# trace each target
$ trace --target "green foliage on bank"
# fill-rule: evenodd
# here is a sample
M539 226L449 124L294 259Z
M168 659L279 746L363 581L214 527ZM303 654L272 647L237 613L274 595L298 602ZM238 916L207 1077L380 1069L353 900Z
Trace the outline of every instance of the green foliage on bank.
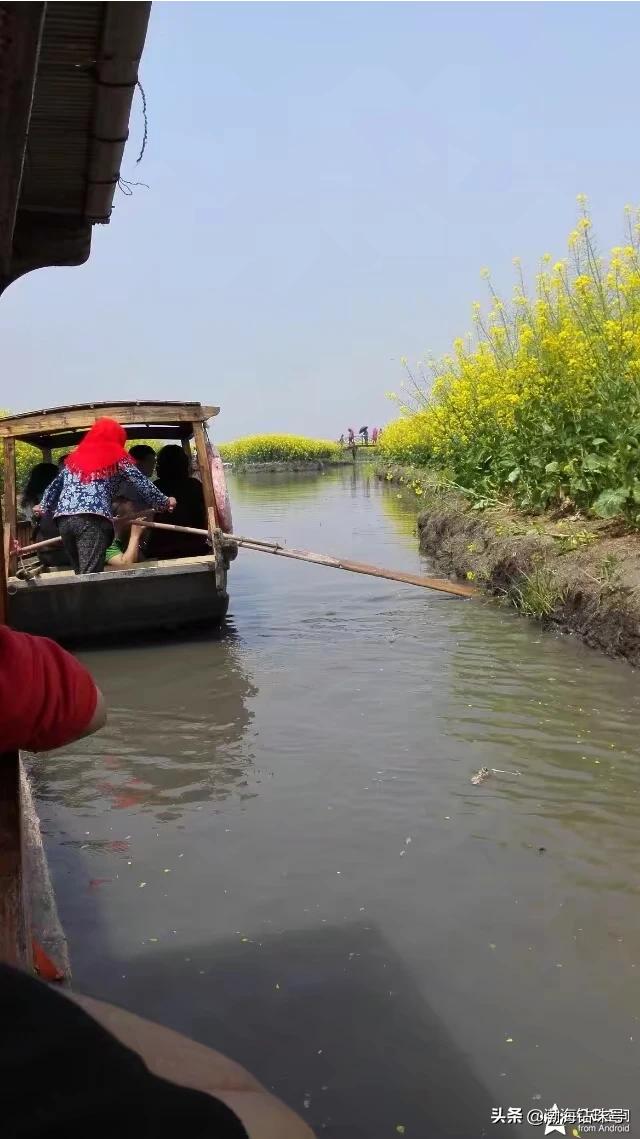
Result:
M249 436L232 442L219 444L219 451L224 461L235 464L246 464L283 461L318 461L336 459L342 456L342 450L337 443L327 440L321 440L286 434L267 434Z

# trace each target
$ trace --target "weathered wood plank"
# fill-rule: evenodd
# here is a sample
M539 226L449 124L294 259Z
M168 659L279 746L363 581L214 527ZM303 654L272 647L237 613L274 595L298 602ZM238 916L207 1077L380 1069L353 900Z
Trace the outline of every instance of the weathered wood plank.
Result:
M210 542L215 559L215 567L216 587L221 593L226 587L226 573L220 540L220 525L216 506L211 465L211 450L203 423L194 423L194 438L199 468L207 511L207 519Z
M172 426L154 424L150 425L142 424L127 425L123 423L128 439L177 440L188 441L192 434L191 420L177 423ZM65 429L60 432L53 432L46 435L20 434L15 435L16 440L23 440L32 446L40 448L74 448L80 441L87 429L87 425L71 429Z
M25 887L23 873L23 850L22 845L19 756L17 751L0 753L0 961L29 968L31 959L31 949L27 923ZM8 615L7 579L4 546L0 542L0 624L6 624ZM0 508L0 523L4 522Z
M208 511L212 509L214 520L214 530L217 526L217 512L215 506L215 499L209 452L207 446L207 437L202 423L194 423L194 435L199 471L202 483L205 502Z
M26 894L28 906L27 912L31 935L31 945L35 939L65 980L70 980L71 970L67 941L60 921L43 841L39 819L33 796L29 775L25 767L25 760L30 761L35 758L24 752L20 756L20 780L24 873L27 884Z
M190 404L165 404L152 402L133 404L99 404L42 411L0 419L0 436L23 437L32 434L43 438L50 433L68 428L89 428L97 419L105 417L113 418L123 424L149 424L178 423L207 420L219 414L219 407Z
M17 510L16 489L15 442L13 438L4 438L3 443L4 477L4 510L5 536L7 531L9 536L9 549L6 548L6 535L5 539L5 560L7 571L9 576L15 572L15 557L11 552L11 543L16 537Z
M0 961L25 968L29 967L31 958L30 938L27 926L23 862L19 756L17 752L0 754Z

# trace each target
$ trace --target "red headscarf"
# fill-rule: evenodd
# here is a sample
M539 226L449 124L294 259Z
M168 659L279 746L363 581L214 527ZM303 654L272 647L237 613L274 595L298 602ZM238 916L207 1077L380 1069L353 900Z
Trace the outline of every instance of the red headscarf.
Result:
M124 448L127 436L123 427L111 418L103 418L96 421L78 446L66 459L65 466L85 482L115 474L121 463L134 464L134 460Z

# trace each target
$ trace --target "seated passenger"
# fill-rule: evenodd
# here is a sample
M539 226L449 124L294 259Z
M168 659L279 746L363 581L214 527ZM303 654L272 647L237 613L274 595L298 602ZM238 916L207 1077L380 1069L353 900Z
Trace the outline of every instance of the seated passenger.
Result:
M179 445L167 445L158 452L156 486L163 494L176 499L177 504L172 514L156 514L156 521L207 530L207 516L202 486L199 480L189 476L190 461L184 450ZM146 557L156 559L166 559L204 555L211 551L207 539L196 535L175 533L152 529L146 549Z
M39 503L46 489L58 475L58 465L42 461L33 468L20 498L20 506L23 514L32 524L31 541L35 543L60 536L58 526L54 518L47 516L36 517L33 512L33 507ZM50 568L65 567L71 565L63 546L55 546L38 552L39 562Z
M155 471L156 463L156 453L151 446L144 444L136 444L129 449L129 453L138 467L147 477L151 479Z
M147 517L145 500L136 492L136 486L130 485L126 487L126 497L122 495L114 497L114 519L118 517L130 517L137 512L141 516ZM128 453L134 461L135 465L150 481L153 477L156 464L156 451L147 444L136 444L129 449ZM140 553L142 557L148 536L148 531L143 532ZM116 527L116 541L121 541L122 535L118 536ZM128 528L125 535L128 540Z
M105 554L105 570L118 570L131 568L135 564L145 560L146 552L145 545L150 532L131 520L145 518L153 520L153 511L137 509L133 502L119 497L114 502L114 537Z
M145 559L141 549L141 540L145 532L139 524L134 523L130 526L128 539L124 537L118 537L117 532L111 544L107 549L105 556L105 570L111 570L129 569L137 563Z

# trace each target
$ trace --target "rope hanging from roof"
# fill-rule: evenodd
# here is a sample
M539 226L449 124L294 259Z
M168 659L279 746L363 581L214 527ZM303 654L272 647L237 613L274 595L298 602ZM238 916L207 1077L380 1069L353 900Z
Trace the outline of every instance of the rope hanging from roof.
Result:
M146 96L145 92L139 79L135 82L137 87L140 91L142 100L142 107L144 127L143 139L139 155L136 161L137 166L141 161L145 151L148 139L148 122Z

